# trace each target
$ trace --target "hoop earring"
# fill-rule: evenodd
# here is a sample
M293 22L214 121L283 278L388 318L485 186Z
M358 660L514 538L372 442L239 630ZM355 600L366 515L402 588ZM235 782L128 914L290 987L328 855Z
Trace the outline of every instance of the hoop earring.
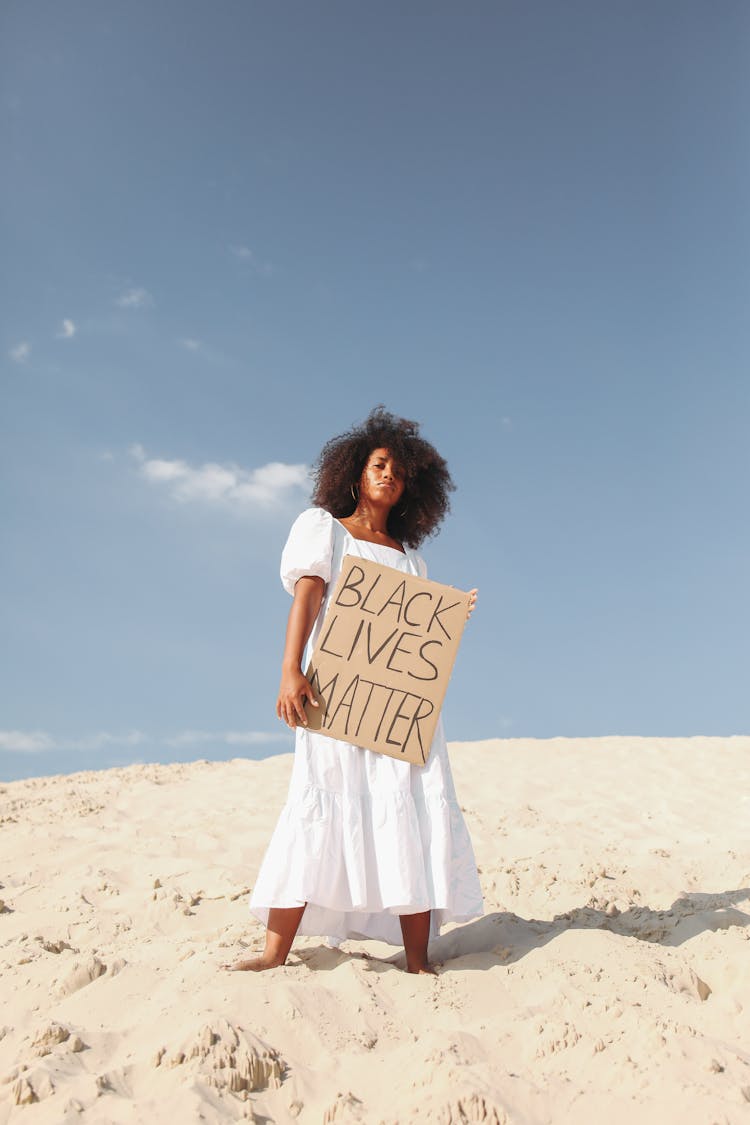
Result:
M398 514L401 517L405 517L408 511L408 504L405 504L403 508Z
M350 486L350 490L352 497L356 504L358 500L359 494L359 487L353 483ZM356 487L356 492L354 491Z

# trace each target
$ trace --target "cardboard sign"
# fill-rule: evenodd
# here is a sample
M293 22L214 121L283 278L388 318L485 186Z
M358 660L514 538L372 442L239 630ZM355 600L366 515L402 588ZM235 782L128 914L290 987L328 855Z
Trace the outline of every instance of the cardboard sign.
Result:
M308 729L415 764L425 764L467 616L469 594L362 558L346 555L306 674L319 707L306 706Z

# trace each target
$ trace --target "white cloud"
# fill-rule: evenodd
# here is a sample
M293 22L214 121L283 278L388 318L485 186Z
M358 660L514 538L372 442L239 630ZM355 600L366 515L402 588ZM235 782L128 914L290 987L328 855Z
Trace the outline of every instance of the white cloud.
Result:
M26 731L10 730L0 732L0 750L31 753L72 750L83 751L97 750L109 745L133 746L146 741L146 737L141 731L132 731L125 734L113 734L109 732L98 732L80 739L57 739L42 731Z
M232 464L224 465L211 461L195 468L183 460L168 460L148 457L141 445L133 445L130 451L140 465L140 472L149 482L167 487L171 495L180 502L197 501L227 505L238 509L271 508L299 490L307 490L311 484L307 465L272 462L251 471Z
M76 739L58 739L42 731L0 730L0 751L23 753L37 753L55 751L95 751L110 746L126 747L145 744L162 745L174 748L206 744L233 746L246 746L289 741L290 736L288 731L263 732L259 731L218 731L186 730L166 738L150 736L138 730L120 734L102 731Z
M65 317L62 321L60 330L57 335L58 338L63 339L70 339L76 334L76 324L70 319Z
M31 345L26 341L22 341L17 345L9 350L9 357L15 362L20 363L25 363L31 353Z
M186 730L164 740L167 746L176 747L208 743L230 745L254 745L272 742L285 742L289 740L289 733L280 731L270 732L248 731L224 731L214 732L199 730Z
M148 307L153 305L153 299L151 295L145 288L140 287L136 287L128 290L116 299L116 305L121 308L130 309L134 309Z
M190 351L196 351L200 349L201 345L200 341L194 338L189 337L178 340L181 346Z
M55 749L55 743L46 733L39 731L0 730L0 750L31 753Z
M270 276L276 272L276 267L270 262L259 260L253 251L248 247L244 245L234 245L229 248L231 254L242 261L252 265L255 272L263 276Z

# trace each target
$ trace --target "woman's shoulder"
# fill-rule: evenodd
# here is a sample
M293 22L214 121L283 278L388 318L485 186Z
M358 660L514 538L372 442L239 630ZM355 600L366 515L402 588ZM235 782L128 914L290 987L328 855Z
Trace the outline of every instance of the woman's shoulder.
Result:
M333 552L334 524L333 517L323 508L308 508L299 514L293 523L288 535L282 554L281 563L281 574L283 585L292 594L296 580L303 575L316 575L328 582L331 574L331 563Z
M309 507L300 512L293 523L328 524L333 521L333 517L326 509L319 507Z
M322 534L330 535L334 528L335 522L333 517L327 510L317 507L311 507L302 511L294 520L291 527L290 534L296 537L308 535L318 536Z

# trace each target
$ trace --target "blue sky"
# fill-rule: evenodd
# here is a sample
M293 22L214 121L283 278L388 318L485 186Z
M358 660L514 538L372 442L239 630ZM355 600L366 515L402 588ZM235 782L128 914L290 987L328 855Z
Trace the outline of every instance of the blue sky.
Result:
M25 2L4 4L0 39L3 253L0 338L2 491L0 775L9 778L142 761L263 755L292 748L273 712L288 599L278 581L278 558L291 520L307 502L305 470L323 443L380 404L414 419L447 458L457 484L451 518L424 552L433 578L480 590L480 604L465 637L444 711L448 737L748 734L748 484L750 233L749 6L737 2L343 3Z

